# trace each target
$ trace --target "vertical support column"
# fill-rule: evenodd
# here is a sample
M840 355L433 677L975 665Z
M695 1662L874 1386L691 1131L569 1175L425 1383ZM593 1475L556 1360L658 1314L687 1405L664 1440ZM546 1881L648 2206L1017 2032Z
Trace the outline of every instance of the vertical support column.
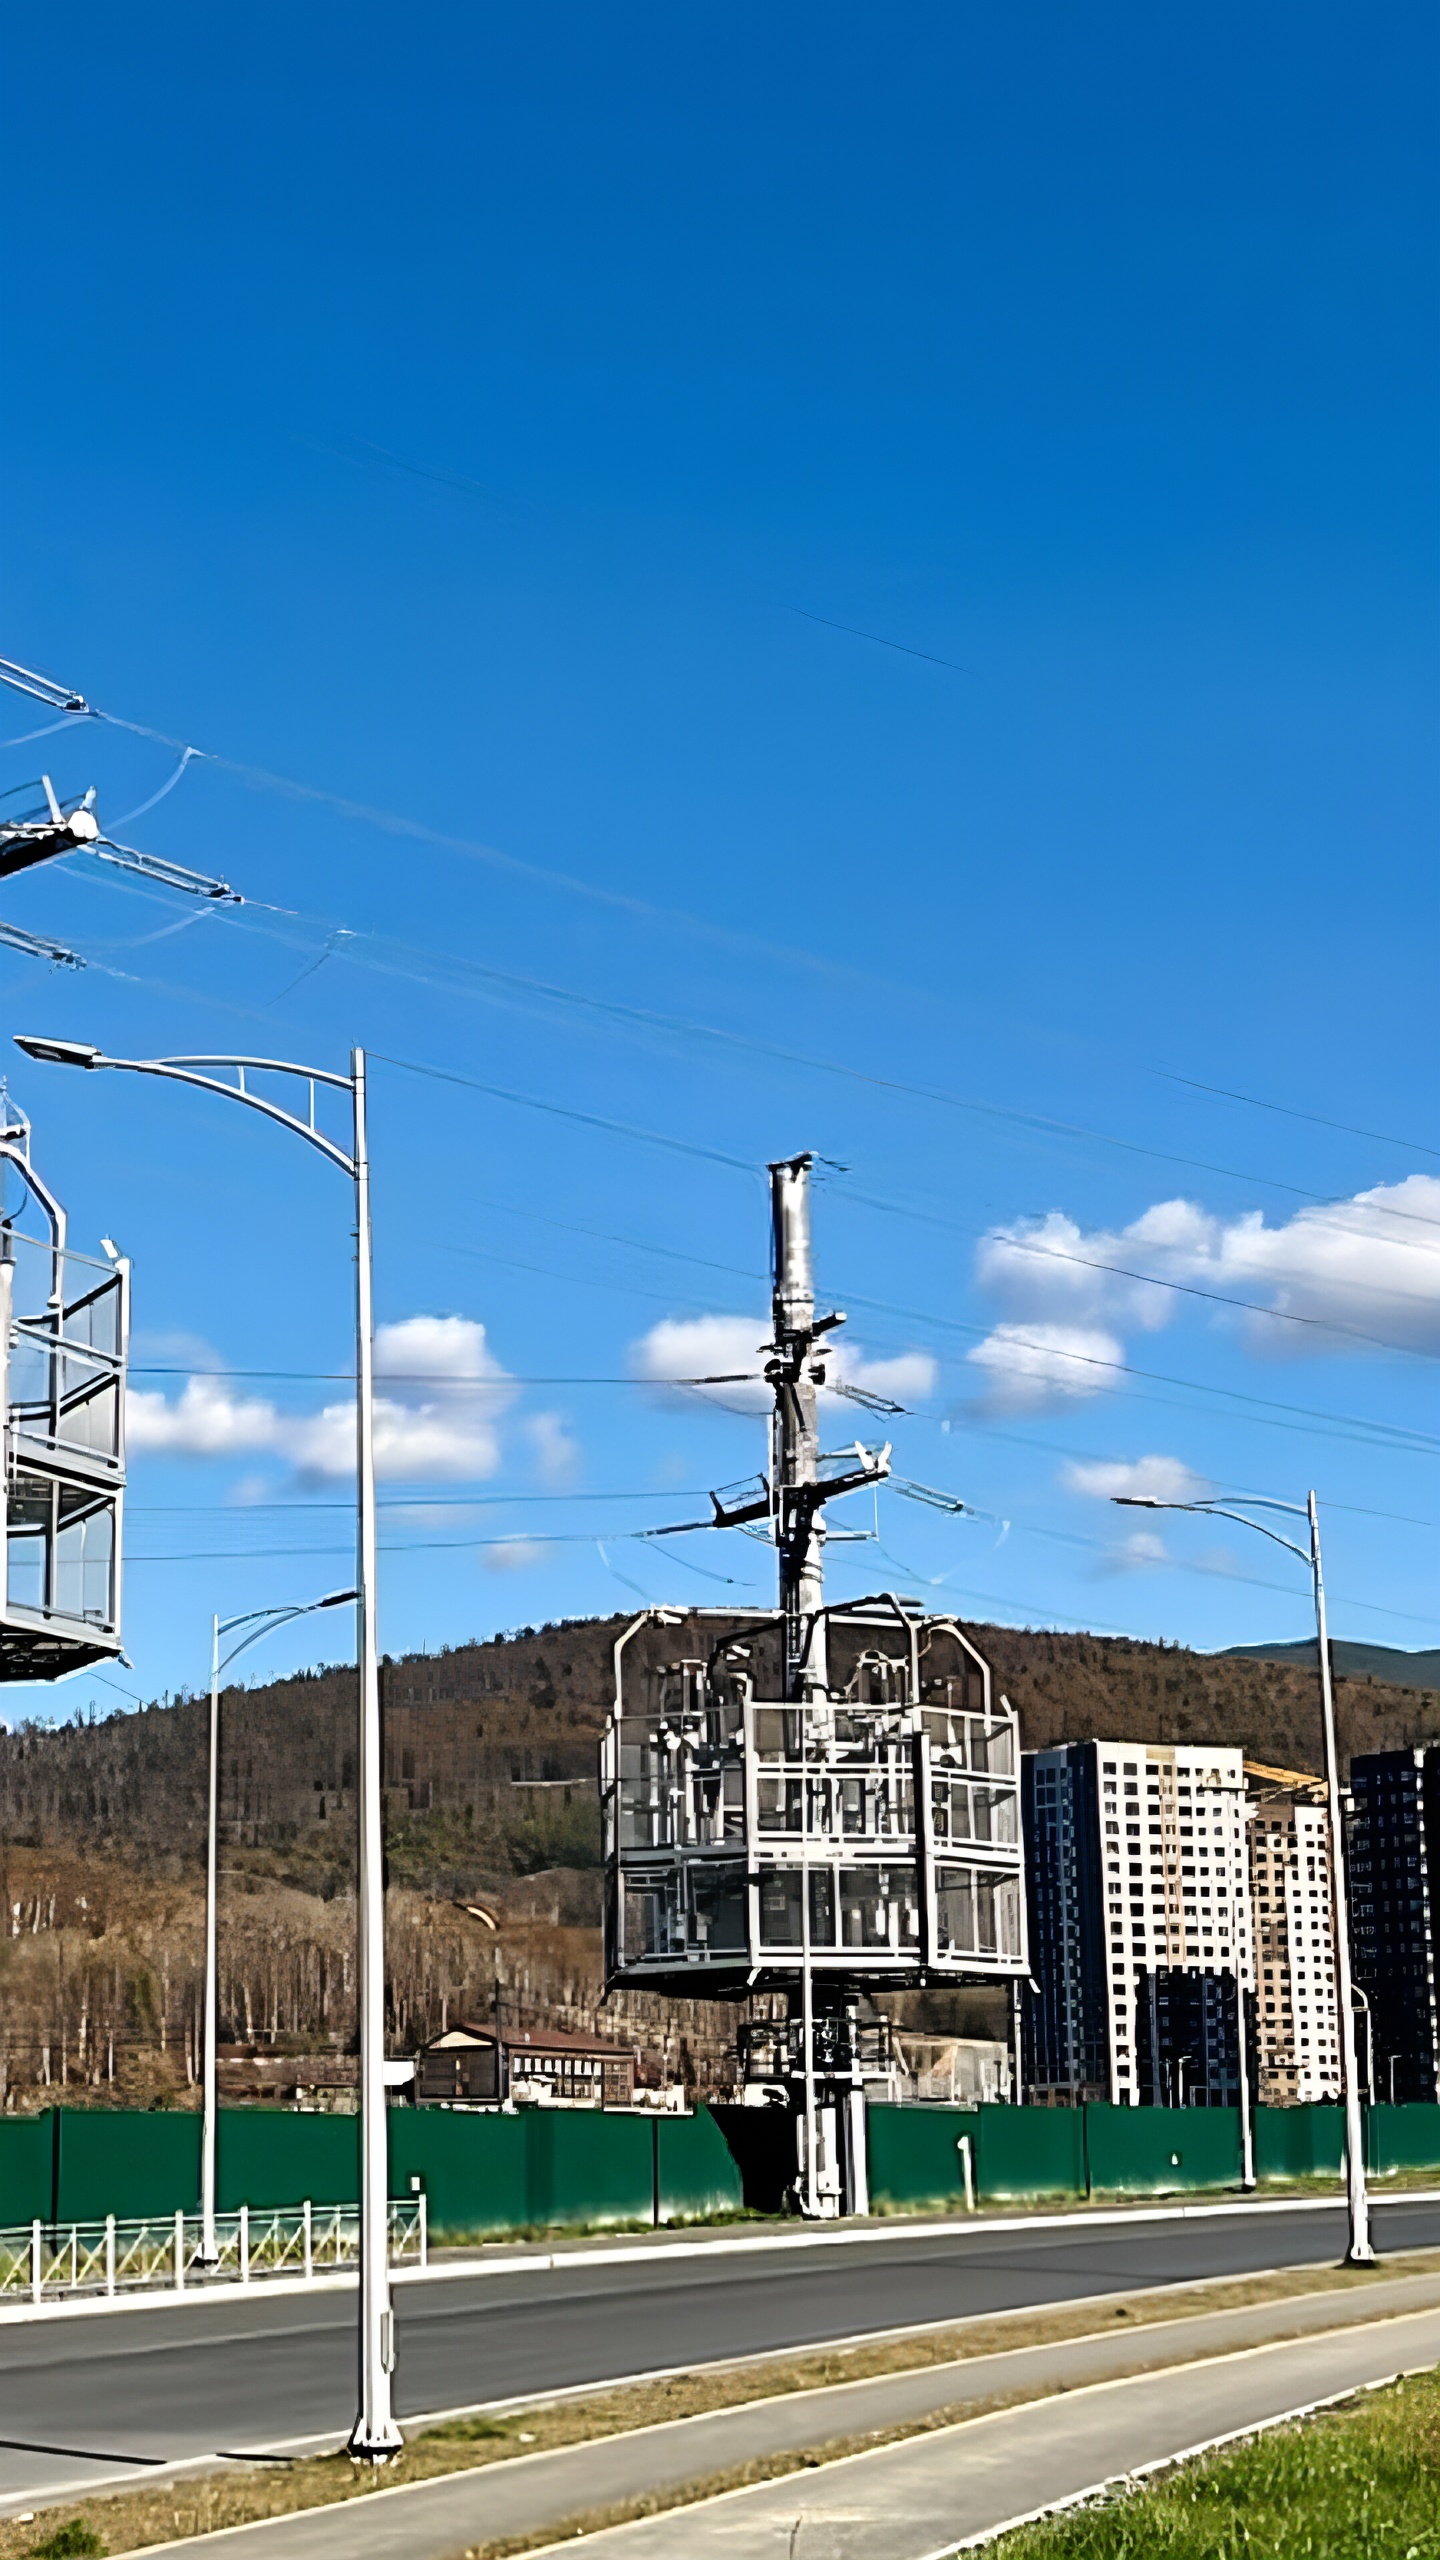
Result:
M8 1259L0 1260L0 1605L8 1604L8 1491L10 1475L8 1437L8 1400L10 1343L13 1307L13 1263ZM4 1925L8 1936L9 1920L7 1913ZM5 1241L7 1250L13 1250L7 1237Z
M359 1683L359 1932L358 1993L360 2048L359 2406L348 2449L358 2458L383 2463L403 2442L392 2412L393 2323L389 2289L387 2114L384 2074L384 1959L383 1800L376 1608L377 1562L373 1428L373 1302L365 1056L359 1048L352 1052L356 1221L357 1555Z
M212 1671L210 1695L207 1824L204 2021L203 2025L201 2195L202 2231L200 2255L204 2267L214 2267L218 2260L216 2234L217 2044L218 1929L217 1914L218 1873L217 1864L219 1737L220 1622L216 1614L212 1619Z
M183 2291L185 2282L185 2217L183 2211L177 2211L174 2218L174 2284L176 2292Z
M1325 1773L1327 1785L1331 1859L1331 1908L1346 2141L1346 2167L1349 2228L1348 2263L1370 2263L1375 2255L1370 2234L1353 1999L1343 1811L1340 1796L1338 1753L1316 1493L1310 1490L1307 1500L1321 1689Z
M107 2297L113 2297L116 2290L116 2218L112 2212L105 2218L105 2288Z
M305 2198L302 2209L303 2249L303 2273L307 2281L314 2277L313 2225L313 2205L311 2199Z
M826 1667L815 1651L824 1631L815 1624L823 1599L823 1524L813 1491L818 1475L818 1398L812 1367L815 1321L809 1197L809 1153L771 1165L772 1236L774 1348L765 1372L776 1396L772 1430L772 1488L777 1516L780 1610L784 1627L786 1697L799 1698L806 1688L823 1687Z
M43 2247L42 2224L39 2218L34 2218L31 2227L31 2292L33 2303L40 2304L43 2292Z
M803 2115L799 2130L800 2200L807 2218L819 2215L813 1984L810 1938L809 1853L810 1809L808 1701L824 1684L826 1666L816 1650L823 1644L823 1524L814 1491L818 1473L818 1398L811 1360L814 1342L814 1300L809 1201L809 1154L771 1163L773 1349L765 1371L773 1390L771 1484L776 1523L779 1599L784 1657L783 1695L800 1708L801 1808L801 1992Z

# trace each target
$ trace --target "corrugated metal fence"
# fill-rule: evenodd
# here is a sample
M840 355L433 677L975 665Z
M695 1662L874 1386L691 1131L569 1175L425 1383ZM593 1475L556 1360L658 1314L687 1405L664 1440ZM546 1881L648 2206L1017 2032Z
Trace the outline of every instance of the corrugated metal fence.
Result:
M740 2210L747 2178L741 2132L761 2130L785 2148L789 2121L703 2107L684 2118L554 2108L497 2116L425 2107L390 2111L390 2185L396 2199L424 2193L432 2240L501 2236L560 2227L643 2226ZM964 2200L959 2140L968 2135L980 2203L1224 2189L1239 2185L1240 2142L1237 2112L1224 2109L873 2106L869 2109L870 2193L876 2211L958 2209ZM197 2209L200 2118L189 2112L54 2109L33 2117L0 2118L0 2227L160 2220ZM226 2213L354 2204L358 2190L357 2119L255 2107L222 2109L218 2128L218 2208ZM1341 2166L1342 2114L1331 2106L1256 2111L1256 2164L1260 2180L1336 2179ZM1401 2170L1440 2170L1440 2106L1374 2107L1367 2119L1368 2167L1378 2179Z

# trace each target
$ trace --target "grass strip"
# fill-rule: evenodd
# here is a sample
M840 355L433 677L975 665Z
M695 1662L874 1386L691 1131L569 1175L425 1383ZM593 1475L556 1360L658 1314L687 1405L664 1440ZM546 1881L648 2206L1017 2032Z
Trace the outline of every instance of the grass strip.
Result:
M1356 2397L1342 2406L1183 2465L1151 2485L1123 2491L1004 2536L993 2546L994 2560L1260 2560L1419 2560L1432 2560L1440 2551L1435 2489L1440 2470L1440 2374L1426 2373Z
M992 2316L793 2355L702 2367L649 2382L436 2422L412 2433L401 2456L379 2472L357 2469L343 2453L216 2468L51 2506L25 2523L17 2516L0 2521L0 2560L36 2560L50 2549L117 2555L450 2474L790 2393L965 2361L1018 2348L1130 2331L1138 2333L1201 2314L1328 2293L1360 2298L1378 2282L1440 2271L1440 2250L1399 2254L1375 2268L1300 2268L1130 2294L1109 2300ZM575 2516L525 2539L481 2545L489 2560L555 2539L560 2532L623 2521L835 2459L841 2455L1042 2395L1046 2386L967 2398L958 2376L956 2397L944 2410L897 2429L869 2431L718 2473L657 2496ZM1337 2325L1352 2314L1337 2301ZM1137 2351L1136 2371L1154 2359Z

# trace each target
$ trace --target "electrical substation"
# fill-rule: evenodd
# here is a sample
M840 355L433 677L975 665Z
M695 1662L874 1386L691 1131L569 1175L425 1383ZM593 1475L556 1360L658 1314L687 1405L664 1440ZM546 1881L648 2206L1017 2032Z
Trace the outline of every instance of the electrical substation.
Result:
M713 1496L713 1527L740 1527L773 1541L778 1561L778 1612L685 1612L692 1649L676 1654L677 1611L648 1609L617 1640L614 1703L601 1750L607 1984L743 2002L737 2040L746 2100L785 2107L795 2125L794 2201L811 2218L868 2210L864 2084L884 2074L889 2032L873 1995L933 1985L1021 1983L1027 1968L1016 1716L959 1624L887 1593L827 1606L822 1595L826 1504L885 1481L889 1449L820 1449L819 1393L857 1393L836 1376L829 1337L844 1317L814 1312L807 1155L772 1165L773 1329L763 1371L773 1393L769 1471L751 1485Z
M3 1430L4 1578L0 1601L0 1681L50 1680L121 1653L122 1518L125 1470L124 1407L129 1321L129 1263L107 1245L103 1261L79 1254L69 1247L66 1214L32 1162L30 1123L6 1097L0 1096L0 1420Z

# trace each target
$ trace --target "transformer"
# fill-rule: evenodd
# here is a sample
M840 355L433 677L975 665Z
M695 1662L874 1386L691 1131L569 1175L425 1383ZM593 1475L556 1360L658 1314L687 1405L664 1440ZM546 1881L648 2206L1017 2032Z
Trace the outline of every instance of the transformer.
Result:
M48 1681L121 1654L121 1533L125 1472L124 1409L129 1313L129 1263L107 1245L103 1261L70 1250L65 1212L30 1160L30 1122L0 1095L0 1428L3 1432L4 1568L0 1591L0 1682Z
M887 2074L890 2032L874 1996L933 1984L1020 1983L1028 1973L1016 1716L961 1625L888 1593L826 1606L822 1593L825 1504L885 1479L889 1450L822 1451L817 1427L821 1392L879 1402L846 1385L827 1340L844 1316L814 1314L806 1156L771 1166L775 1330L763 1371L774 1392L770 1469L753 1488L712 1498L713 1520L676 1528L739 1527L774 1541L780 1601L776 1614L649 1609L616 1642L614 1702L601 1749L607 1986L751 2001L736 2039L745 2099L787 2107L796 2119L795 2201L807 2215L867 2210L864 2085Z
M1015 1712L993 1693L990 1669L953 1618L920 1616L889 1594L821 1609L829 1674L825 1688L787 1700L781 1678L785 1626L779 1617L698 1614L686 1623L709 1636L706 1651L676 1658L673 1611L648 1611L616 1643L616 1696L600 1759L606 1866L606 1977L630 1987L709 1997L792 1988L803 1957L814 1981L875 1989L1023 1975L1026 1970Z

